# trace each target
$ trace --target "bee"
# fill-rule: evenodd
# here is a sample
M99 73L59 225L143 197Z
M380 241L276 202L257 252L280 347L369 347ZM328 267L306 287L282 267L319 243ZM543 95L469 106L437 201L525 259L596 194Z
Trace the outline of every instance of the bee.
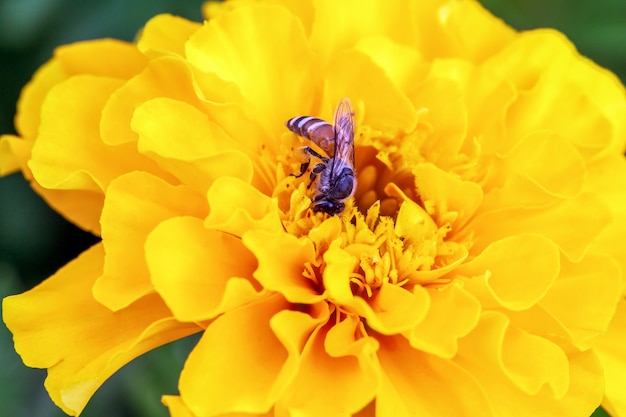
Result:
M330 215L339 215L345 208L344 201L354 194L356 187L356 177L354 165L354 137L355 131L353 110L349 99L345 97L337 106L332 125L324 120L310 116L300 116L292 118L286 122L287 128L294 133L316 144L325 152L327 156L322 155L307 145L301 149L309 155L309 159L301 165L299 174L292 174L297 178L301 177L309 167L312 156L319 160L310 173L310 181L308 188L317 180L314 197L312 198L313 212L325 212Z

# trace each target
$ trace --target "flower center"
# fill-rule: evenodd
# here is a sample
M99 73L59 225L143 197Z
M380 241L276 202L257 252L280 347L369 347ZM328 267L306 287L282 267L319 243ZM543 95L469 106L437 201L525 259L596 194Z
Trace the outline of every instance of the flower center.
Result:
M282 154L279 158L277 184L273 194L278 200L285 230L298 237L312 239L316 252L316 261L305 266L304 276L314 282L323 293L324 273L327 266L324 255L331 247L339 247L355 264L348 278L352 295L367 299L374 298L382 285L440 285L449 281L444 275L467 256L467 245L449 240L450 222L440 217L435 218L426 210L417 189L413 166L425 160L419 151L421 143L428 134L418 129L406 138L386 137L379 132L372 133L366 127L359 129L355 152L355 170L357 174L357 188L352 198L346 200L346 207L339 216L331 216L322 212L315 213L311 203L317 183L311 183L308 171L298 178L292 174L297 174L305 156L299 150L306 144L290 133L283 136ZM312 161L308 170L312 170L316 161Z

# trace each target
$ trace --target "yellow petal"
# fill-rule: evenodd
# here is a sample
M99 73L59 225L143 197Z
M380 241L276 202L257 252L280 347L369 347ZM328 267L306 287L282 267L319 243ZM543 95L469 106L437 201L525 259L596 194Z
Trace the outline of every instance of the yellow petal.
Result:
M136 109L144 103L155 98L169 98L193 106L205 115L205 118L222 128L231 138L235 138L241 146L246 146L252 154L258 150L263 134L258 121L252 119L243 112L238 86L220 79L213 74L201 73L193 69L185 59L174 56L165 56L160 58L152 59L146 68L113 93L102 111L101 132L103 141L111 146L137 141L139 137L131 128L131 122ZM204 139L195 146L203 146Z
M16 348L28 366L43 368L49 368L45 385L54 402L68 414L78 415L96 389L112 374L132 359L158 346L201 330L198 326L178 323L171 318L171 313L157 297L151 296L138 301L127 308L114 313L95 301L91 294L92 283L101 274L104 255L102 245L95 245L34 289L22 294L5 298L3 302L3 319L13 334Z
M514 30L481 6L478 2L468 1L461 2L449 2L440 10L439 15L444 30L449 39L449 50L439 52L463 58L475 62L480 62L496 53L513 39L516 34Z
M610 222L610 213L604 202L600 200L597 195L584 193L575 198L561 201L546 207L534 208L506 208L479 214L466 228L465 233L471 230L475 237L473 241L472 252L478 253L491 243L500 239L522 233L533 233L542 235L552 240L573 261L580 260L600 233ZM572 225L577 226L573 230Z
M100 224L99 220L104 202L104 195L100 192L85 190L54 190L43 188L35 181L31 181L31 187L54 209L70 221L81 228L98 236L100 235Z
M422 200L430 210L429 214L436 219L438 224L450 223L453 231L460 228L473 216L482 202L483 192L480 186L474 182L462 180L430 163L423 163L413 168L416 186L419 191Z
M476 257L455 270L459 275L469 277L464 282L467 290L478 298L485 309L503 307L510 310L524 310L531 307L541 300L553 285L560 272L560 255L558 247L548 239L540 235L522 234L502 239L491 244Z
M359 296L354 296L350 286L350 279L357 263L356 258L343 249L338 248L338 241L334 241L324 255L325 268L323 272L323 280L328 298L348 311L363 317L371 328L383 334L394 334L407 331L416 325L426 314L428 307L428 293L422 288L417 286L413 292L390 283L383 284L379 288L377 293L368 302Z
M459 353L454 361L469 372L472 376L489 395L489 402L496 415L507 415L511 413L511 404L515 404L516 414L534 416L538 415L545 416L590 415L599 404L603 393L602 371L596 357L590 350L581 352L564 344L559 346L555 342L509 326L507 317L499 313L489 312L483 314L477 328L459 342ZM527 353L535 352L532 356Z
M140 171L135 171L115 179L107 190L107 195L100 222L103 229L102 236L106 255L103 273L94 286L94 298L115 312L154 290L145 259L144 246L148 235L159 223L168 218L187 215L203 218L208 210L204 197L185 186L172 186L161 179Z
M139 152L150 157L182 182L191 186L202 192L206 191L215 179L221 176L236 176L247 182L252 179L253 169L250 159L226 134L221 128L211 121L202 113L189 104L167 98L156 98L142 104L135 112L130 126L139 136L138 148Z
M558 136L553 134L549 134L543 133L535 133L525 137L513 151L505 157L505 163L518 173L526 177L543 190L552 195L563 198L573 198L581 193L587 172L582 158L576 149ZM509 175L502 172L501 175ZM549 164L544 163L549 160Z
M310 239L299 239L292 235L284 233L272 233L261 230L251 230L242 236L243 243L256 257L258 261L258 267L253 276L262 284L263 288L281 293L287 300L293 303L313 304L325 298L321 286L305 276L305 264L315 264L315 251Z
M276 405L277 413L281 412L285 415L318 416L350 416L370 403L377 392L379 367L373 355L377 345L373 340L367 339L363 342L357 342L353 349L347 348L348 352L356 354L359 356L331 356L326 352L325 339L332 338L350 338L349 334L344 336L337 335L329 336L327 327L316 329L309 339L303 351L297 374L284 394ZM349 333L349 329L355 330L359 321L350 321L345 323L346 327L336 331ZM335 341L329 341L330 345L334 345Z
M480 211L500 210L506 207L514 207L518 208L544 206L552 204L562 198L575 198L581 194L587 177L587 169L581 155L572 144L553 133L539 132L530 134L521 140L498 164L497 174L485 184L486 193Z
M414 128L417 122L415 109L410 101L393 84L382 68L376 65L372 59L363 53L356 50L339 52L329 65L325 80L325 94L323 102L333 106L344 97L348 97L356 104L361 102L366 106L362 124L368 125L378 130L387 131L391 130L395 133L399 130L408 132ZM332 110L329 106L322 114L331 114Z
M361 39L372 36L384 37L400 44L413 44L416 39L415 25L413 21L414 11L411 3L401 0L395 0L383 2L365 2L353 0L338 2L330 0L314 1L315 11L315 18L311 34L311 44L324 67L331 63L338 51L351 48Z
M152 283L177 318L182 321L199 321L206 320L258 298L258 284L251 279L257 261L243 246L239 239L220 232L205 229L201 219L189 217L176 217L164 221L151 232L145 243L145 256Z
M414 89L416 73L422 63L419 51L414 48L394 42L389 38L381 36L372 36L359 39L355 45L355 49L365 54L384 70L387 76L400 91L407 92Z
M350 278L358 263L357 258L339 247L339 241L335 240L323 255L325 266L323 273L323 284L328 296L329 300L340 305L348 305L353 303L354 296L350 286Z
M380 287L378 292L369 303L361 303L361 313L371 328L382 334L396 334L405 332L414 327L425 318L428 310L429 302L427 291L422 286L415 286L412 292L398 286L391 284L385 284ZM355 297L355 301L361 301L361 299Z
M353 356L361 360L365 360L370 355L374 354L378 349L379 345L375 338L367 336L357 337L361 330L360 326L362 325L361 319L357 316L353 315L348 315L345 319L334 325L329 329L324 342L326 352L333 357Z
M106 161L117 161L117 155L99 141L99 117L102 106L112 91L121 85L118 80L85 76L76 76L56 85L49 93L42 107L40 132L32 151L32 158L29 164L35 178L45 188L68 189L79 189L93 191L104 190L112 178L118 175L119 171L114 168L117 164Z
M409 98L420 111L420 124L427 126L430 130L428 137L419 147L419 154L428 161L434 164L443 170L448 171L459 165L461 156L459 153L467 137L468 119L466 105L458 81L446 78L435 72L438 68L434 67L427 79L414 86ZM405 156L410 161L410 155Z
M445 416L475 416L478 409L483 416L492 416L486 394L476 382L472 375L451 361L427 354L411 347L402 336L383 338L378 355L381 366L381 384L376 402L376 415L384 417Z
M98 40L80 42L60 47L55 50L54 55L59 61L67 73L71 75L78 74L84 74L123 79L128 79L143 69L147 62L147 58L138 50L134 44L113 39L102 39Z
M296 369L298 352L293 349L293 344L284 345L270 327L270 320L276 313L288 307L282 297L275 295L263 300L224 314L212 322L188 358L180 377L179 388L183 402L197 415L201 416L234 413L267 413L284 388L284 384L291 379ZM298 338L301 332L309 332L312 320L301 312L297 320L290 320L293 331L299 334L291 336L282 333L281 336Z
M579 262L572 262L565 259L561 260L561 273L550 290L540 302L541 306L556 317L568 330L575 343L579 343L605 332L615 312L615 309L620 298L622 285L622 272L618 264L610 256L589 254Z
M191 411L185 404L180 396L164 395L162 398L162 403L167 406L171 417L199 417ZM246 413L229 413L227 417L275 417L274 411L273 409L265 413L256 413L252 414Z
M256 4L221 14L207 23L191 37L186 46L186 55L192 65L204 72L213 73L224 80L232 82L238 86L256 119L262 121L267 130L276 137L284 131L284 122L296 114L305 114L316 98L315 90L318 86L319 80L318 71L314 65L313 56L308 46L301 22L284 8L270 5Z
M53 58L36 71L33 77L21 92L18 104L18 109L15 121L16 128L22 137L31 141L37 136L40 120L40 113L43 101L52 87L68 77L69 75L59 60Z
M112 179L126 172L144 168L148 170L156 168L138 159L137 151L128 147L110 147L101 142L99 130L100 116L104 104L112 92L120 86L120 81L111 78L86 76L73 77L57 85L51 90L43 104L40 131L32 151L32 158L29 165L37 182L46 188L84 190L98 192L105 189Z
M467 133L462 151L464 155L471 155L478 150L473 149L474 143L478 144L480 156L486 160L493 157L495 153L511 140L505 133L505 119L507 110L517 95L514 86L505 79L492 72L486 70L481 66L476 66L464 60L448 58L435 60L432 64L429 77L423 84L429 83L432 78L440 78L455 81L452 85L461 89L462 102L464 110L467 114ZM446 99L450 101L449 93L446 93ZM437 108L441 108L440 104Z
M544 30L523 33L500 54L493 57L489 63L489 67L517 84L525 91L509 109L507 120L507 130L509 135L520 138L533 131L544 131L556 132L576 145L584 156L590 157L606 149L614 140L615 129L609 117L619 120L616 116L612 107L618 105L622 113L625 109L624 98L618 96L616 80L599 71L578 55L569 41L561 34L555 31Z
M161 14L154 17L148 21L142 30L137 43L137 49L145 54L155 53L157 52L165 54L169 53L184 56L184 47L185 43L192 34L202 26L199 23L193 22L186 19L168 14Z
M26 163L30 158L32 146L32 141L28 141L22 138L12 135L2 135L0 138L0 176L8 175L20 170L24 171L24 175L28 178L33 177Z
M54 58L40 68L22 92L18 104L18 113L16 119L16 128L25 139L32 140L37 136L40 123L40 110L45 99L52 87L73 75L86 74L125 79L130 77L141 69L146 64L146 59L132 44L110 39L80 42L62 46L55 50Z
M152 153L161 157L184 161L195 161L224 151L240 149L239 145L205 114L187 102L164 97L156 98L144 102L136 109L130 127L140 135L138 147L141 153Z
M602 404L605 409L612 415L619 416L626 415L626 397L624 389L626 385L626 362L624 352L624 346L626 346L626 299L621 298L616 312L606 334L600 336L592 341L595 352L597 353L603 369L605 378L605 397Z
M171 417L196 417L196 415L192 413L182 400L180 396L168 395L164 395L161 399L162 402L168 409Z
M610 157L600 159L589 168L588 182L586 183L587 189L599 193L601 197L607 204L612 212L613 222L602 231L597 243L603 252L612 255L615 260L620 264L622 271L626 271L626 247L623 243L623 238L626 233L626 195L623 191L626 187L626 160L621 152Z
M409 338L411 346L419 350L444 358L451 358L456 354L458 347L457 340L470 332L477 325L482 306L474 296L457 284L453 284L441 288L429 289L430 302L425 317L410 331Z
M277 210L275 201L260 192L249 184L237 178L223 176L214 181L207 194L210 209L210 213L204 221L207 228L218 230L242 237L246 231L257 229L272 232L279 232L283 230Z
M201 106L193 86L193 78L192 73L188 66L183 60L171 56L151 60L144 70L138 74L113 93L102 111L102 121L101 128L103 141L110 145L117 145L128 142L136 142L138 138L137 134L131 130L130 125L135 109L144 102L156 97L170 97L194 105Z

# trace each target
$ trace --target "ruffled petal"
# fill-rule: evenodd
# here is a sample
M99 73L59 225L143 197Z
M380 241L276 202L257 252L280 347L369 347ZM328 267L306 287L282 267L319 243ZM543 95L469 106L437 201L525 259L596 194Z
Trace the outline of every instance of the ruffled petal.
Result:
M103 229L103 243L106 255L103 273L94 286L94 297L100 302L114 311L121 309L145 295L154 291L146 262L144 245L148 236L157 225L168 218L179 216L194 216L202 219L209 211L204 196L195 192L188 185L172 186L161 179L144 172L136 171L119 177L112 182L107 191L107 196L100 221Z
M191 35L201 27L199 23L190 21L186 19L168 14L162 14L154 17L148 21L142 30L137 41L137 49L147 55L154 54L175 54L180 56L184 56L184 51L185 43Z
M357 113L357 118L362 119L364 124L384 132L411 131L417 123L416 113L412 103L394 85L382 69L374 63L371 58L356 50L348 50L340 53L330 62L325 81L325 89L324 102L328 105L320 112L322 117L331 120L335 105L344 97L349 97L355 105L362 103L367 105L362 116Z
M32 181L31 186L49 205L64 216L65 218L84 230L92 233L97 236L101 234L99 218L101 214L104 202L104 196L100 191L78 190L59 190L43 188L37 182Z
M143 168L148 171L157 168L148 163L143 165L135 150L128 148L114 148L101 143L99 132L100 116L103 107L111 93L121 85L121 81L111 78L80 75L71 78L55 86L48 95L42 107L40 133L32 151L32 158L29 165L37 182L45 188L81 190L100 192L106 189L112 179L126 172Z
M251 278L257 264L256 260L245 248L239 239L227 234L206 229L200 219L189 217L174 217L159 224L149 235L145 243L146 262L154 288L159 292L174 314L180 321L200 321L213 318L220 314L250 302L258 298L260 290L257 283Z
M558 247L548 239L540 235L522 234L500 240L493 243L483 250L477 257L457 268L454 272L469 278L464 281L466 289L477 298L485 309L503 307L510 310L524 310L533 306L543 298L553 285L561 271L560 256Z
M311 44L324 67L333 61L337 52L353 47L361 39L373 36L385 37L400 44L413 44L416 40L416 30L412 20L415 12L412 2L397 0L383 2L365 2L353 0L338 2L330 0L314 1L315 17L311 34Z
M594 353L588 350L583 352L565 345L559 345L547 338L543 338L513 327L509 327L507 318L499 313L484 313L478 326L474 331L460 341L459 352L454 361L472 375L485 392L489 392L489 402L496 415L506 415L511 413L511 404L515 404L516 414L539 416L590 415L599 404L603 393L602 369ZM531 355L527 352L541 352Z
M181 375L179 386L183 402L198 416L240 413L263 414L268 412L298 368L298 359L301 340L320 320L303 313L282 311L289 307L281 296L276 295L227 313L219 317L208 327L200 341L189 356Z
M415 179L416 186L425 205L429 210L429 214L435 218L438 224L444 224L449 223L453 230L459 229L471 218L482 203L483 192L480 186L470 181L464 181L440 169L432 164L420 164L412 169Z
M210 208L210 212L204 221L207 228L218 230L242 237L247 230L263 230L276 233L284 230L278 214L275 201L239 178L223 176L216 180L208 190L207 197Z
M475 416L478 409L483 416L493 416L486 394L471 374L453 362L422 352L411 347L405 339L399 336L395 336L382 339L378 356L381 364L381 383L376 403L376 416L387 417L440 416ZM442 397L443 392L446 398L455 400L446 401Z
M354 296L351 287L351 275L357 264L356 259L345 250L338 248L336 240L324 254L325 269L323 273L323 282L329 299L338 304L343 308L364 318L372 329L383 334L395 334L409 330L422 320L426 314L429 303L428 295L425 289L418 286L411 292L404 288L388 283L381 285L375 295L368 301L359 296Z
M254 278L258 280L264 288L281 293L289 301L295 303L312 304L325 299L324 294L320 290L320 285L305 275L306 266L316 264L314 247L309 239L298 239L292 235L284 233L271 233L260 230L251 230L242 236L243 244L254 254L258 261L258 267L254 274Z
M32 142L13 135L2 135L0 138L0 176L8 175L22 169L26 178L32 178L32 175L26 163L30 158L32 146Z
M146 297L118 312L112 312L94 300L91 295L91 289L95 279L101 274L104 256L102 245L98 243L34 289L22 294L5 298L3 302L3 316L5 322L14 335L15 346L25 363L31 367L48 368L48 375L45 385L54 402L68 414L77 415L84 407L91 396L108 377L134 358L156 347L201 330L197 325L179 323L172 319L170 312L157 296ZM81 341L80 348L67 341ZM63 309L58 308L58 300L63 300Z
M490 178L485 186L486 190L484 200L480 210L486 212L510 207L519 208L526 208L544 206L555 203L562 199L570 199L578 197L583 191L587 175L585 163L580 154L572 144L553 133L540 132L530 134L515 145L514 149L504 155L498 169L498 176ZM551 164L543 163L549 159Z
M394 42L389 38L381 36L372 36L359 39L354 48L358 51L363 53L373 60L377 65L383 69L386 75L392 82L396 88L405 93L414 90L416 74L424 64L418 51L408 46Z
M474 236L472 249L473 253L479 253L490 243L512 235L523 233L531 233L540 234L552 240L573 261L580 260L601 232L611 221L611 215L605 203L593 194L586 193L572 199L564 200L545 207L535 208L510 208L498 209L477 215L468 225L465 231L471 231ZM576 225L576 235L572 234L571 225Z
M559 320L568 330L570 337L578 344L583 343L590 338L604 333L615 313L622 286L622 272L618 264L611 257L604 255L589 254L579 262L572 262L563 258L561 262L561 272L559 277L546 295L540 300L539 305Z
M301 23L284 8L256 3L248 7L243 7L221 14L208 22L190 38L186 46L186 55L191 64L204 72L213 73L222 79L237 84L244 99L257 120L261 120L267 131L276 137L284 131L283 123L295 114L304 113L311 108L317 97L315 90L319 83L319 76Z
M516 32L501 20L495 17L477 2L469 1L450 2L440 9L439 16L442 27L446 35L447 47L439 51L437 55L451 55L475 62L481 62L496 53L514 39Z
M378 343L371 338L356 339L355 335L359 330L359 320L347 318L343 322L332 327L332 335L328 326L318 328L311 336L303 350L297 374L276 406L277 412L307 416L328 415L326 416L349 417L372 401L378 387L378 364L373 355L378 347Z
M165 406L167 406L171 417L199 417L191 411L185 404L180 396L167 395L162 397L162 401ZM274 411L273 409L265 413L256 413L252 414L248 413L229 413L227 417L275 417Z
M621 298L612 321L606 333L593 340L592 345L597 353L604 372L605 382L605 397L602 403L603 407L612 415L619 416L626 415L626 399L624 395L624 388L626 385L626 361L624 357L624 346L626 346L626 299Z
M621 153L608 158L603 158L589 168L588 182L586 184L587 190L592 190L599 194L609 207L611 211L613 220L610 226L605 228L598 239L597 244L602 251L613 256L614 260L620 264L623 274L626 269L626 247L623 243L623 238L626 233L626 193L623 192L626 187L626 160Z
M247 182L252 181L253 167L250 159L230 138L220 127L209 119L204 114L187 103L166 98L156 98L142 104L136 109L130 127L140 136L137 146L140 153L147 155L183 183L202 191L207 190L214 180L222 176L236 176Z
M411 329L409 336L411 347L444 358L452 358L458 351L458 339L466 335L477 325L481 311L481 304L473 295L458 284L453 284L440 288L428 289L430 300L428 312L418 325Z
M34 138L37 136L41 115L40 111L43 103L48 93L52 87L67 78L69 75L59 60L53 58L41 67L37 71L29 82L22 91L18 103L18 109L15 121L16 129L24 139L29 142L32 148Z
M576 145L583 155L590 157L605 150L617 139L623 144L624 140L616 138L614 123L624 118L616 114L626 111L622 88L616 88L618 81L612 76L598 70L589 62L578 56L572 44L560 33L550 30L528 32L521 34L500 53L489 59L488 67L518 85L525 93L519 97L509 111L507 119L507 129L509 136L522 137L530 132L545 130L558 133ZM585 116L571 119L573 114Z
M197 417L187 407L182 400L180 396L166 395L161 398L162 402L168 409L171 417Z

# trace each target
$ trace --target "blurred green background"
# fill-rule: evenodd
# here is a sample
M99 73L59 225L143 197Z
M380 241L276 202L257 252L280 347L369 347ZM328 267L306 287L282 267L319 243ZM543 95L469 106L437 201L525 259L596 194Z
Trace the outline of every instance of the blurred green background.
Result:
M201 21L201 0L0 0L0 133L14 133L13 119L19 91L37 68L49 58L55 46L80 40L108 37L131 40L146 21L155 14L166 12ZM52 211L31 190L19 173L0 179L0 297L20 292L35 285L97 240L74 227ZM626 75L626 0L482 0L484 5L512 26L521 30L543 27L557 28L566 34L583 54L616 73L624 83ZM114 376L98 391L85 410L82 416L147 417L168 416L167 410L160 404L160 394L176 392L177 378L186 356L196 339L188 338L153 351L136 360ZM14 417L31 416L44 417L65 416L50 401L43 387L45 371L26 368L13 349L11 335L2 324L0 328L0 415ZM607 415L599 409L594 416Z

